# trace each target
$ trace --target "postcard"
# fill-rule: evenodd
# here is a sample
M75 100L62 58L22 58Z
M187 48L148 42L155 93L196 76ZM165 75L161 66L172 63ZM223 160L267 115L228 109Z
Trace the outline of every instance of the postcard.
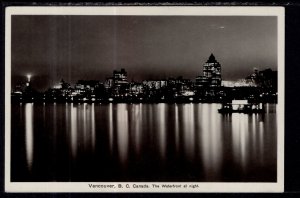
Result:
M142 6L60 6L6 7L5 35L5 192L196 192L283 192L284 186L284 7L276 7Z

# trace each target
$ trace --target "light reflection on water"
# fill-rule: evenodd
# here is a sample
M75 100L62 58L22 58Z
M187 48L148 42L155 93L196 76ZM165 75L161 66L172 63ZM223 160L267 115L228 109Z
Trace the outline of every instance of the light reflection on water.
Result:
M133 123L134 139L133 143L134 145L136 154L139 155L140 153L142 137L142 125L143 121L142 112L141 113L142 109L141 103L140 105L135 105L133 108L132 118L131 119Z
M126 165L127 161L128 149L129 142L128 144L129 139L128 126L128 112L127 105L125 104L117 104L117 124L116 122L117 128L117 139L118 145L119 159L122 164Z
M34 137L33 132L34 134L33 127L33 103L28 103L26 104L25 105L25 131L26 137L25 141L26 149L26 157L28 169L31 170L33 161L33 153L34 141Z
M175 138L176 152L178 152L179 148L179 119L178 106L177 104L173 105L175 106L175 121L174 119L175 127Z
M94 102L91 106L91 130L92 148L93 152L95 150L96 138L95 123L95 105Z
M82 114L83 118L83 128L82 126L83 130L82 128L83 132L83 142L84 150L86 149L87 143L87 133L88 127L86 111L87 105L85 102L83 105L83 110Z
M244 171L247 167L247 163L249 151L248 148L248 139L249 141L248 132L248 122L249 124L248 114L234 114L232 119L233 129L233 136L234 142L233 142L235 154L235 158L233 159L241 164L241 167Z
M220 122L220 118L218 115L217 109L219 108L219 105L213 104L214 105L204 104L203 103L201 111L199 111L199 117L202 118L199 124L201 127L201 138L202 142L199 145L202 152L205 174L208 179L214 179L218 177L220 173L220 169L223 156L222 155L222 131ZM210 108L213 108L212 112Z
M157 138L158 136L159 148L159 152L162 159L163 160L165 159L166 155L166 125L167 127L166 118L166 114L165 116L166 110L166 106L163 102L162 104L158 104L155 109L156 113L155 118L156 116L156 125L158 134Z
M74 104L71 104L71 133L70 137L71 141L71 149L73 158L75 158L77 153L77 133L78 133L77 129L77 125L78 121L77 120L77 107L74 107Z
M113 131L114 131L113 126L113 107L111 103L109 105L109 127L108 125L109 131L109 139L110 151L112 154L113 150L113 138L114 140Z
M276 124L276 108L268 104L268 112L263 116L259 114L241 114L223 115L218 113L219 104L111 104L58 104L42 106L42 117L34 116L34 110L39 106L28 103L24 107L20 106L17 108L24 108L25 122L25 137L26 159L27 166L31 171L33 160L33 153L40 149L33 143L39 131L54 137L47 140L54 150L57 156L61 152L56 145L65 138L73 161L68 163L79 162L82 156L88 155L95 161L99 160L98 166L106 162L118 166L124 171L133 164L131 159L151 161L150 153L158 160L176 165L191 166L191 170L197 170L205 181L221 181L225 170L229 171L231 167L237 167L235 174L247 175L253 166L266 170L270 164L276 169L276 158L272 157L266 158L265 153L271 156L276 156L276 139L277 135ZM43 122L38 131L33 129L37 122ZM114 161L110 161L104 156L111 156ZM49 125L55 125L50 130ZM267 161L271 159L275 161Z
M75 159L78 153L78 149L80 149L87 152L91 151L92 153L95 149L96 143L96 138L95 115L95 104L88 105L86 102L82 105L78 105L70 104L72 105L66 104L65 107L65 124L67 129L70 129L68 133L70 138L70 144L72 156ZM57 120L56 114L54 114Z
M185 154L189 160L193 160L193 158L195 150L195 143L194 145L195 137L195 127L194 108L194 104L190 103L192 104L187 104L184 106L183 113L183 134L184 144Z
M264 158L264 129L263 124L264 124L261 120L259 123L259 150L260 162L262 165Z
M256 123L258 115L256 114L252 114L251 120L252 122L252 140L251 138L252 143L251 147L252 149L252 153L257 153L258 146L256 145L257 143L256 138L257 140L257 136Z

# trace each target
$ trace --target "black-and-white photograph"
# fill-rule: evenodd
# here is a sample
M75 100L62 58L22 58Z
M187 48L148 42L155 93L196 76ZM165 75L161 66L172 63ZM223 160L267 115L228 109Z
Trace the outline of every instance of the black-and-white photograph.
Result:
M89 8L60 8L50 7L45 13L43 8L25 8L13 9L7 14L6 35L9 39L6 45L6 83L6 112L8 116L6 120L6 186L9 191L26 191L26 185L57 185L48 191L65 191L64 186L82 182L83 191L130 191L208 191L200 186L220 184L220 191L254 191L253 186L257 185L257 191L283 191L283 185L283 78L284 73L283 34L283 8L273 7L259 8L191 7L136 7L97 7L84 10ZM245 184L244 189L224 188L228 184L232 185ZM47 191L46 186L42 189L36 186L36 191ZM19 184L18 190L12 187ZM35 191L33 186L27 190Z

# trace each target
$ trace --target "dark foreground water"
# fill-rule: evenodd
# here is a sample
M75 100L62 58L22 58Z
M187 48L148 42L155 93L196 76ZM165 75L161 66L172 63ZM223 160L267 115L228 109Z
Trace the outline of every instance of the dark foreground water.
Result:
M277 126L276 105L266 104L266 114L240 114L224 115L217 113L220 104L81 104L28 104L12 105L11 170L11 181L157 181L175 181L224 182L228 181L235 182L243 181L256 182L276 182L277 140Z

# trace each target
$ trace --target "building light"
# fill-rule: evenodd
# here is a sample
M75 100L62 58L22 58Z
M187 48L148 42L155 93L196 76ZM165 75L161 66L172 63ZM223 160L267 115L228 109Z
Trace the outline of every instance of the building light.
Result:
M31 74L27 74L27 78L28 82L30 82L31 76Z

